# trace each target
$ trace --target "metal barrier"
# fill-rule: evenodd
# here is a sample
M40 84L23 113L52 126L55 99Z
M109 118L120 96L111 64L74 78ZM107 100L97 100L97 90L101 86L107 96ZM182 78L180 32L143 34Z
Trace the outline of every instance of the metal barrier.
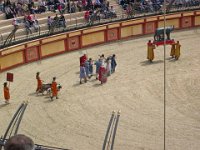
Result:
M15 113L8 126L6 131L5 132L4 136L0 138L0 150L4 147L6 142L10 137L18 134L18 130L23 117L23 116L28 104L28 102L23 102L19 107ZM40 145L41 144L35 144L34 149L35 150L71 150L69 149L56 147Z

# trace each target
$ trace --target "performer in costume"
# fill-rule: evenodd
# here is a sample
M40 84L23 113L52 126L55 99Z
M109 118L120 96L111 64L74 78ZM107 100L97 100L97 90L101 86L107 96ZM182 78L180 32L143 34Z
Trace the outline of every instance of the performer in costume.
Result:
M180 56L180 48L181 46L178 40L176 44L175 55L175 59L178 60Z
M83 78L86 84L87 81L87 77L86 70L84 66L84 65L83 63L80 67L80 84L82 84L82 80Z
M170 55L173 59L175 56L175 51L176 47L175 49L176 44L172 44L171 47L171 51Z
M57 86L56 77L53 77L53 80L51 86L52 93L51 100L53 100L53 97L57 97L55 98L58 99L58 93Z
M102 64L99 69L99 80L101 83L102 84L107 82L107 73L106 69L103 64Z
M109 58L111 57L107 58L106 65L106 69L108 77L109 76L111 75L111 69L112 71L111 66L111 58Z
M111 58L111 72L114 73L115 71L115 69L117 65L116 61L116 57L114 53L113 56Z
M37 72L36 75L37 83L37 87L36 92L39 92L42 88L42 80L41 80L39 75L40 73L41 72Z
M5 103L9 103L10 97L9 87L7 86L7 82L4 82L4 95Z
M99 69L101 65L100 59L99 59L95 62L96 68L96 80L98 80L99 73Z
M87 55L85 53L84 55L80 57L80 66L84 64L87 59Z
M151 44L151 40L150 39L147 45L148 49L147 47L147 60L148 58L151 63L154 58L154 52L155 46L152 42Z

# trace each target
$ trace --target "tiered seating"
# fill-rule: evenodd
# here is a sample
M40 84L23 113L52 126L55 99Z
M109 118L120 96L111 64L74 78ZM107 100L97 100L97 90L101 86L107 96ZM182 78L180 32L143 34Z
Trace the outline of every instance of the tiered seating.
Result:
M9 34L10 34L13 29L13 27L12 23L13 19L5 19L5 15L4 14L0 14L0 36L1 36L0 40L5 40ZM73 13L70 15L71 14L66 14L64 15L67 22L67 28L72 28L76 26L77 25L81 25L85 24L84 13L85 13L84 11L82 12ZM48 32L47 19L48 16L54 17L57 14L53 12L48 12L40 14L36 14L37 19L39 23L40 29L40 34L45 33L43 32L47 33ZM27 37L27 34L23 24L22 25L17 31L15 35L15 39L23 38ZM121 15L123 11L122 11L121 7L117 4L116 0L110 0L110 6L113 6L115 10L118 15ZM38 35L39 33L33 31L33 36L34 34ZM24 18L22 17L18 17L18 19L22 20Z
M77 18L77 23L84 23L84 12L76 12L78 13L66 14L64 15L66 19L67 23L67 27L76 25L76 20ZM4 20L6 19L0 21L0 33L3 37L3 39L7 39L6 38L13 29L12 21L13 19ZM47 32L48 28L47 23L47 17L50 16L54 17L56 13L51 12L47 12L47 13L37 15L37 19L39 22L41 33L43 32ZM26 36L26 32L23 23L19 30L17 30L16 34L16 38L18 38L20 36ZM23 19L23 17L18 17L18 19ZM35 34L39 34L37 33L35 33ZM33 33L34 35L34 31Z

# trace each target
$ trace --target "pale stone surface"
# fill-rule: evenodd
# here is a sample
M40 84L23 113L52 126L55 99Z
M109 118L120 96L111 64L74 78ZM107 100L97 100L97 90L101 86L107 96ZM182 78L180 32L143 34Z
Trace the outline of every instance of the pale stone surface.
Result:
M4 106L2 90L0 92L1 99L0 104L0 135L3 135L7 126L11 118L21 102L28 100L29 104L21 123L19 133L27 134L37 143L47 145L69 148L76 150L97 150L101 149L110 116L113 110L121 110L121 115L115 141L115 150L159 150L163 149L163 107L164 79L163 46L158 47L155 51L155 58L153 63L149 64L146 59L146 43L153 36L146 36L146 37L102 45L87 49L88 56L97 59L99 54L103 53L107 56L115 53L117 57L117 61L118 65L115 73L108 78L108 82L102 86L93 77L88 83L79 85L79 56L87 50L76 51L25 65L9 71L14 73L14 83L11 83L11 104ZM176 61L169 59L170 50L170 46L167 46L166 53L166 102L167 106L166 113L166 148L169 150L200 150L200 145L199 141L200 137L200 80L199 76L200 70L200 42L200 29L181 31L172 33L172 37L180 41L181 46L181 55L180 60ZM59 94L59 99L52 102L45 96L37 96L34 94L36 87L35 72L41 71L41 78L46 82L51 82L53 76L57 76L57 82L62 84L63 88ZM0 75L1 84L5 79L5 72Z

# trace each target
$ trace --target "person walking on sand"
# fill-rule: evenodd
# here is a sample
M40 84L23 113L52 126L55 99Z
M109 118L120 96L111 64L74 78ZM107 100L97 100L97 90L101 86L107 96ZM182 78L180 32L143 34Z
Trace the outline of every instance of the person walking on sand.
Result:
M82 66L81 64L80 69L80 84L82 84L82 80L83 78L86 84L87 80L86 70L83 64Z
M96 70L96 80L98 80L99 73L99 69L101 65L100 59L99 59L95 62Z
M37 86L36 93L39 93L41 91L42 87L42 79L41 81L39 74L40 76L40 72L37 72L36 75L37 82Z
M107 75L110 76L111 74L111 58L109 56L106 61L106 67Z
M85 53L84 55L80 57L80 66L84 64L87 59L87 55Z
M90 75L89 66L89 60L86 60L84 64L85 69L87 78L90 79Z
M3 86L4 85L3 91L4 89L4 95L5 103L8 104L9 104L10 96L9 87L7 86L7 82L4 82Z
M102 63L99 69L99 80L101 83L102 84L107 82L107 73L106 69Z
M115 69L117 65L116 61L116 57L114 53L111 58L111 72L114 73L115 71Z
M93 62L92 58L89 58L89 67L90 77L94 76L93 75Z
M58 98L58 93L57 86L56 77L53 77L53 80L51 86L52 94L51 99L52 101L55 96L57 100Z

